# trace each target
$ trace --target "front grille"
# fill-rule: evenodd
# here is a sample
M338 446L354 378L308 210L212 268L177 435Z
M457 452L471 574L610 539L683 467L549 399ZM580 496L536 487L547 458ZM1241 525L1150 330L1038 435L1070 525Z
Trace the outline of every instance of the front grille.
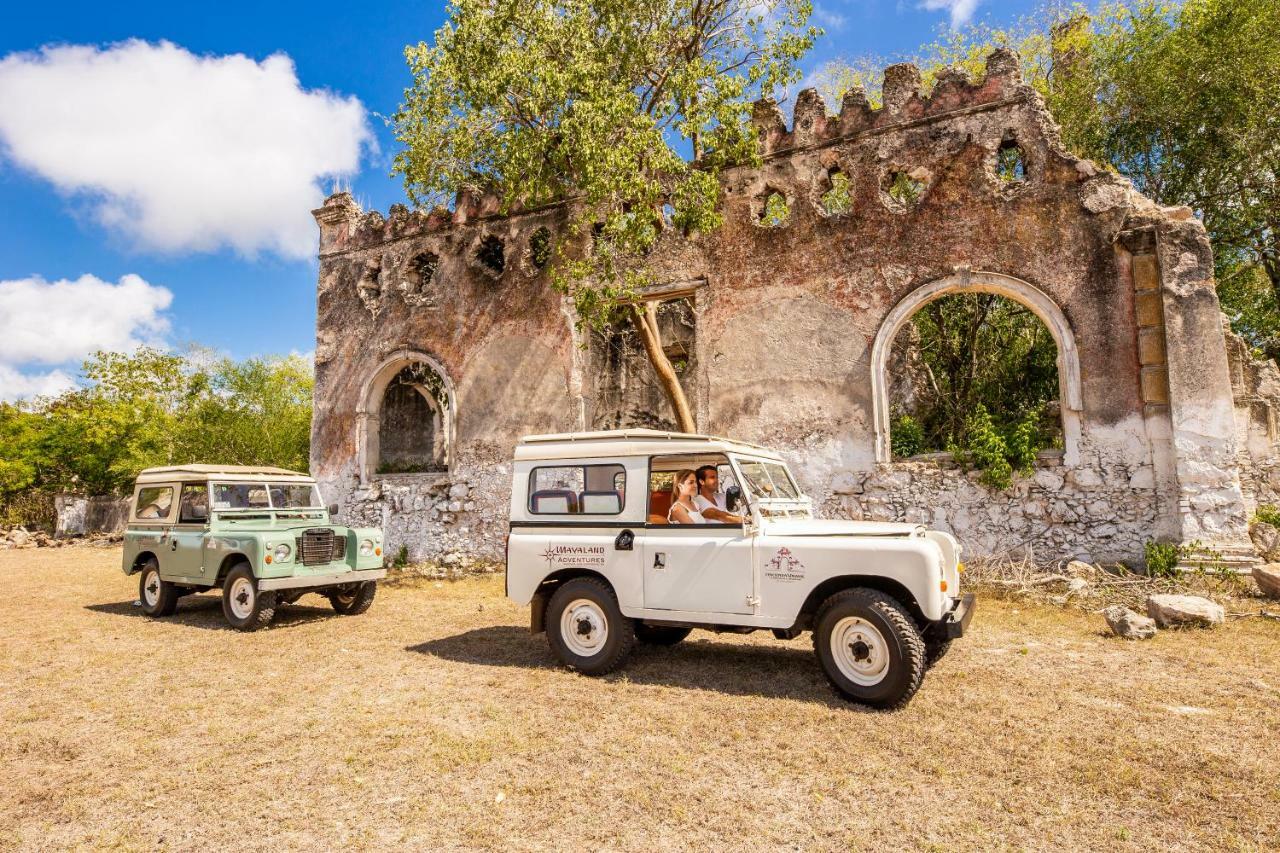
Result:
M338 561L345 560L346 554L346 536L335 538L332 551L332 561Z
M305 565L313 565L326 564L335 559L335 545L340 545L345 553L345 541L340 539L336 541L332 529L322 528L313 528L305 531L302 536L297 539L298 550L300 561Z

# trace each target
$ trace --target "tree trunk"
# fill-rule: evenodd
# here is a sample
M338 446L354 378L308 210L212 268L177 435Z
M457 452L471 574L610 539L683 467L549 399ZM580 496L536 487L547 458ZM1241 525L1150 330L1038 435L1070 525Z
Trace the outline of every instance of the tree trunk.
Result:
M632 322L639 334L647 355L675 414L679 431L696 433L696 427L686 395L673 366L663 350L657 318L657 302L644 302L633 305L630 313Z

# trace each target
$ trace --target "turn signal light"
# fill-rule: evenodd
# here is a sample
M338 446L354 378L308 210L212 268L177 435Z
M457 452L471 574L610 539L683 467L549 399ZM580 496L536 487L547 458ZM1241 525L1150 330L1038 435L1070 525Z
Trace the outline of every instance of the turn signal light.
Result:
M270 564L272 563L272 556L268 554L268 555L265 556L265 563Z
M946 592L948 587L946 580L940 580L940 588L942 592Z
M957 562L957 572L962 574L965 570L965 565L961 562Z
M382 551L380 547L376 547L375 550L375 555L380 556L382 555Z

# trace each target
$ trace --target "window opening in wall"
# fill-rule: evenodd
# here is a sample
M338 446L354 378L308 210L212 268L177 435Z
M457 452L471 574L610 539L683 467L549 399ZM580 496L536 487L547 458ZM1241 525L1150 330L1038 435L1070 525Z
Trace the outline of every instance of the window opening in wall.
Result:
M567 465L551 467L537 467L530 472L529 491L529 513L536 514L618 515L625 506L625 469L620 465Z
M505 246L502 240L492 235L487 235L480 242L476 252L476 259L484 268L496 276L501 275L505 268Z
M757 224L764 227L781 227L787 223L791 214L790 207L784 194L776 190L769 189L757 199L756 210Z
M912 207L918 203L924 193L924 184L902 171L892 171L886 178L884 192L895 205L902 209Z
M848 176L838 168L834 168L828 171L826 179L824 183L826 188L821 197L822 208L825 214L829 216L843 215L849 213L852 208L852 184Z
M391 474L434 472L447 470L445 415L448 409L444 382L430 366L424 363L414 363L402 369L386 387L379 412L378 456L376 474Z
M529 241L530 259L534 267L538 269L544 269L551 259L552 253L552 244L551 233L547 227L540 227L531 236Z
M997 150L996 163L996 173L1000 180L1006 183L1019 182L1025 180L1026 174L1025 161L1022 150L1014 139L1010 138L1002 142Z
M430 252L423 252L414 257L410 264L411 273L415 276L419 289L425 288L432 280L436 271L439 260L438 256Z
M984 482L997 487L1007 486L1014 470L1029 471L1040 451L1063 448L1057 345L1050 332L1033 312L1014 300L993 293L964 293L944 296L924 305L899 331L893 343L887 369L892 454L899 459L933 452L948 452L961 463L982 469Z

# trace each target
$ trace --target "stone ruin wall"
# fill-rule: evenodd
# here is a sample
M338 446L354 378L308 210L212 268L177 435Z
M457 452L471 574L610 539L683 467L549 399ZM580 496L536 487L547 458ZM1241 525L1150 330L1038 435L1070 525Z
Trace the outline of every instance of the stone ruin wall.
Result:
M982 82L945 74L927 97L912 66L887 68L882 109L852 91L833 117L813 90L799 93L790 130L776 105L757 103L753 118L760 132L765 163L724 173L721 229L689 238L668 231L648 258L658 292L685 302L665 312L666 344L677 343L687 364L683 377L700 430L775 446L785 453L823 516L921 521L956 533L971 553L1032 552L1038 558L1139 559L1146 539L1198 540L1247 561L1246 511L1264 481L1272 496L1273 445L1242 441L1230 377L1248 371L1228 364L1206 233L1188 210L1157 208L1123 180L1063 151L1054 122L1008 52L996 52ZM670 423L642 355L626 335L577 337L569 304L553 291L535 250L539 232L557 234L566 217L559 207L499 214L496 198L461 194L453 210L366 212L340 193L315 212L321 231L312 468L348 520L384 526L392 553L403 542L414 558L501 557L510 492L509 459L520 434ZM954 467L890 460L884 368L895 329L931 297L973 289L1001 293L1033 308L1058 340L1065 447L1002 493ZM379 475L372 457L381 390L400 367L413 361L436 369L447 387L448 471ZM837 169L851 180L851 210L827 216L819 200ZM1005 184L993 171L1000 145L1020 147L1025 179ZM923 196L909 208L886 195L887 181L899 171L923 184ZM771 191L784 194L792 212L785 226L763 227L759 211Z

